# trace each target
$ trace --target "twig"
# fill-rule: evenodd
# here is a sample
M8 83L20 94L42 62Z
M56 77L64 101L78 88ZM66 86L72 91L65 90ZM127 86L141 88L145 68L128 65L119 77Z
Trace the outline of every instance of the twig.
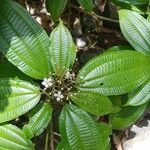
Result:
M55 135L61 137L61 135L55 132L51 132Z
M51 150L55 150L54 144L54 140L53 129L53 121L51 121L50 126L50 148Z
M115 19L108 18L103 16L97 15L96 13L92 12L93 13L88 13L88 12L74 5L70 4L71 7L78 10L79 11L84 13L90 16L95 19L99 19L112 22L119 23L119 21Z
M48 150L48 145L49 137L49 133L47 131L46 135L45 146L45 150Z

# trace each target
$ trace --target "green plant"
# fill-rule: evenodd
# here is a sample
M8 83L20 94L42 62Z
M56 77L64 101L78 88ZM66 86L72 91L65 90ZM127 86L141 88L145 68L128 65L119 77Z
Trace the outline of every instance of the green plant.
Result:
M61 140L56 149L70 149L74 150L78 149L103 150L110 149L110 141L109 136L112 132L112 129L120 129L128 126L134 122L143 112L147 106L146 99L139 107L122 106L121 100L116 97L107 98L106 96L118 95L127 93L139 86L143 86L145 82L149 79L150 60L148 55L145 55L145 49L139 47L138 49L144 53L126 50L120 51L110 51L93 59L84 66L78 74L74 66L76 55L76 48L74 44L70 33L61 20L58 26L54 29L49 38L46 33L31 17L20 5L11 0L0 0L0 52L4 55L7 60L2 59L0 79L0 149L8 149L15 150L16 148L21 150L26 149L34 149L34 146L30 139L41 134L46 127L46 132L45 149L49 149L49 141L52 141L51 148L54 146L53 141L53 132L58 130L58 125L61 136ZM14 125L14 119L24 116L28 118L26 122L21 122L18 127ZM96 122L96 119L107 114L108 122ZM123 11L120 11L121 16L124 16L124 20L128 18ZM148 27L143 20L144 27ZM136 47L134 40L133 47ZM121 27L123 22L121 17ZM54 130L54 125L57 128ZM130 37L133 39L131 33ZM130 12L134 16L135 14ZM127 32L125 28L123 30Z
M111 1L117 2L129 4L135 5L139 5L148 4L149 2L149 0L113 0Z
M47 9L50 13L53 20L55 23L59 18L60 16L63 12L67 4L68 0L46 0L46 5ZM78 3L87 11L91 12L93 9L94 5L92 0L77 0Z
M149 0L111 0L111 1L123 9L128 9L139 13L145 15L143 14L148 14L149 10L148 11L149 7Z

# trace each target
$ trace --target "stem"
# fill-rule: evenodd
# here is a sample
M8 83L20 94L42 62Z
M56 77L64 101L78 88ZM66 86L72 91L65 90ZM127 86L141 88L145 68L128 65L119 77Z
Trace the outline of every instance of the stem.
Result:
M90 16L96 20L99 19L112 22L119 23L119 21L118 20L109 18L95 14L94 12L90 13L89 13L82 9L74 5L70 4L71 7L78 10L79 11L84 13Z
M55 150L54 144L54 140L53 129L53 121L51 121L50 126L50 148L51 150Z
M51 132L55 135L61 137L61 135L55 132Z
M47 131L46 135L45 146L45 150L48 150L48 145L49 137L49 133Z
M52 97L42 89L39 89L43 92L41 93L44 94L50 98Z

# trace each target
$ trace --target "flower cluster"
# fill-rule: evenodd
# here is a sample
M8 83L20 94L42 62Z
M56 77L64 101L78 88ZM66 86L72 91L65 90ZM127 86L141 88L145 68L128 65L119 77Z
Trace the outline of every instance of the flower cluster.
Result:
M64 96L61 91L56 91L58 92L54 93L54 98L55 96L57 101L61 101L64 97Z
M66 79L74 80L75 78L75 73L71 73L68 71L67 73L66 71L65 78Z
M45 89L50 88L48 87L52 87L53 83L53 79L51 78L44 78L43 83L42 81L42 85L44 85Z
M55 75L52 75L52 77L46 78L43 79L42 84L44 87L44 93L45 91L47 95L51 97L56 99L57 101L61 101L65 98L67 98L68 93L69 93L73 86L75 79L75 73L70 71L67 71L63 79L55 78Z

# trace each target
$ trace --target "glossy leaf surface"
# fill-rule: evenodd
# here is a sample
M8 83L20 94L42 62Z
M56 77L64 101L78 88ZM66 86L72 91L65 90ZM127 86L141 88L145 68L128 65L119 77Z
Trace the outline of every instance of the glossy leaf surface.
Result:
M127 93L134 89L136 87L143 82L149 78L150 62L150 61L149 57L144 55L141 53L135 51L131 51L125 50L123 51L114 51L103 54L93 59L86 64L80 71L77 77L76 84L76 88L80 91L90 91L97 92L101 93L105 95L117 95Z
M106 149L110 150L108 149L110 142L110 137L109 137L112 133L112 126L110 124L102 123L97 123L97 127L99 131L100 134L101 132L102 136L102 140L104 147L105 145L105 150L108 150Z
M52 109L48 103L44 103L46 104L39 104L30 111L28 117L29 115L29 123L25 125L24 124L23 130L26 134L29 139L33 138L32 137L40 135L48 125L52 116Z
M33 145L29 139L27 139L25 133L20 129L13 125L9 124L10 125L0 125L0 149L3 150L34 150Z
M93 1L94 0L77 0L82 7L86 10L90 12L91 11L92 11L94 6Z
M137 107L133 106L135 107L130 106L126 107L122 107L121 111L115 114L112 114L111 119L112 128L118 130L123 129L128 127L137 121L143 113L145 109L147 106L147 104L142 104L144 105L136 106Z
M104 145L101 142L101 132L100 134L96 124L93 120L87 113L76 106L72 105L65 105L63 109L60 116L60 120L59 124L60 128L60 132L64 128L63 133L61 132L62 139L63 139L64 135L68 140L68 144L69 143L71 149L74 150L80 149L87 150L99 150L100 147L103 150Z
M150 81L149 81L147 82L146 82L142 85L133 91L130 96L128 102L127 100L126 106L136 106L141 105L147 102L148 100L149 102L150 96Z
M51 16L54 21L57 21L63 12L65 7L67 3L67 0L46 0L46 6L49 13L50 11Z
M149 0L115 0L113 1L125 3L133 5L139 5L148 4L149 2Z
M20 116L25 113L32 109L35 105L39 102L41 94L40 95L39 88L27 82L19 80L3 79L1 79L0 82L0 123L4 122L9 121L16 118L16 117Z
M75 103L80 107L92 114L96 115L100 115L101 116L109 113L112 112L112 105L110 100L105 96L99 93L89 92L84 92L86 91L82 92L72 93L70 96L71 100L75 101L73 102Z
M146 54L150 54L150 22L144 18L139 14L136 12L128 10L120 10L119 13L119 17L121 30L124 36L128 41L136 50Z
M30 78L30 77L26 75L17 68L6 59L2 59L4 60L1 60L0 65L0 78L10 78L17 79L17 78L22 80L31 81L32 83L32 78Z
M51 45L50 48L51 57L51 61L53 68L54 71L56 75L60 77L64 76L64 73L69 70L70 66L72 66L75 60L76 52L76 48L73 42L72 37L68 29L63 25L62 21L60 21L59 25L53 30L50 36Z
M9 61L21 70L21 71L30 76L37 79L43 79L43 78L48 76L51 71L50 58L49 50L50 42L48 37L46 33L34 19L30 16L28 12L18 4L15 2L11 0L1 0L0 3L1 8L0 11L0 50L6 57Z

